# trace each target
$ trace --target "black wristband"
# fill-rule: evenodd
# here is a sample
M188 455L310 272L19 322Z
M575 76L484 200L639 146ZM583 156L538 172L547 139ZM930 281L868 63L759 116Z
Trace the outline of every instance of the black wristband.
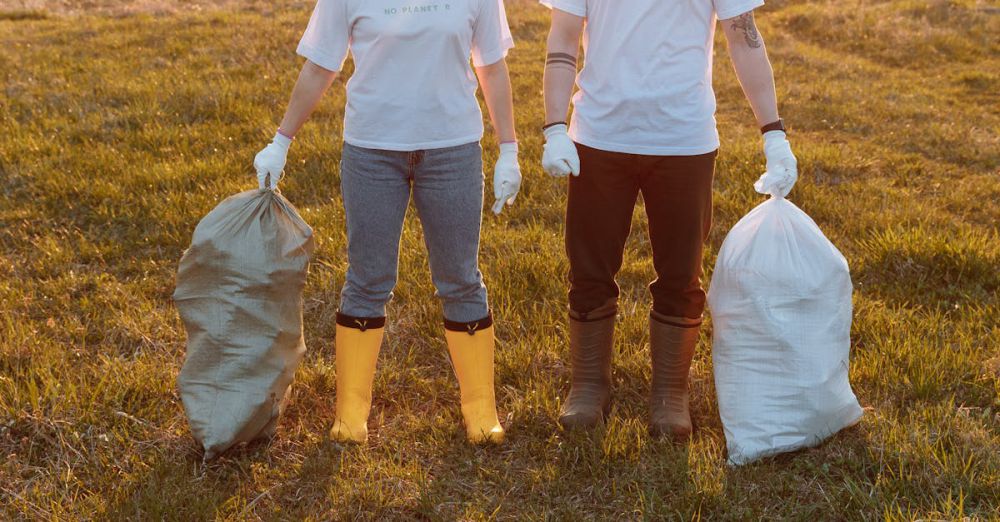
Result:
M543 132L549 128L559 125L567 125L567 122L563 121L558 121L560 122L555 122L544 125L542 128Z
M765 125L760 128L761 134L772 131L780 131L785 132L786 130L782 119L779 119L776 121Z

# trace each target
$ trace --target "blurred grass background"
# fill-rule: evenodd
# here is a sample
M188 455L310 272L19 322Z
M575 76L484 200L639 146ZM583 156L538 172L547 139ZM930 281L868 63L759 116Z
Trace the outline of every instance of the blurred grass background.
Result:
M170 300L176 264L198 220L225 196L252 187L251 159L271 137L301 63L293 51L313 5L303 1L158 3L120 0L69 1L0 0L0 519L279 519L842 519L997 519L1000 506L1000 51L1000 8L994 0L772 0L756 15L776 70L780 102L802 173L791 199L811 215L851 263L856 288L851 377L866 414L861 424L822 446L739 469L727 468L712 383L709 320L693 370L693 411L700 429L690 444L678 446L651 439L644 431L649 364L645 326L652 266L640 208L620 278L623 294L614 371L617 403L608 428L593 434L565 434L556 427L557 408L568 387L562 226L565 185L540 171L541 73L548 12L529 0L506 0L517 46L510 55L526 184L516 206L484 221L482 265L498 321L497 397L510 440L498 450L467 446L417 219L408 217L398 287L376 381L371 441L364 447L339 447L326 439L334 407L333 330L346 259L338 166L344 93L339 80L293 146L283 190L314 228L319 243L306 294L307 357L297 376L293 399L275 441L237 450L206 467L188 433L174 382L183 359L184 333ZM716 225L704 260L708 278L724 233L761 199L750 187L763 168L758 134L718 37L715 71L722 141L715 188ZM491 165L496 147L485 147Z

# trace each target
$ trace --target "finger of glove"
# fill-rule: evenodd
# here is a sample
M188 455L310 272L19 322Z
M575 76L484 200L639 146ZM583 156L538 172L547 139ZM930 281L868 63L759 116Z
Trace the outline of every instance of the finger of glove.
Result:
M502 180L498 174L494 174L494 195L495 199L500 199L504 193L506 185L508 185L508 182Z
M790 155L781 161L781 164L787 172L788 176L794 179L797 179L797 159L793 156Z
M517 196L519 192L519 187L515 185L508 185L505 189L502 194L502 195L497 199L504 202L508 205L512 205Z
M555 145L556 156L558 160L566 163L570 167L572 172L572 166L576 163L578 172L579 159L576 145L568 137L564 140Z
M503 199L511 195L516 193L520 185L519 180L513 179L509 176L500 176L495 178L494 185L494 196L498 199Z
M762 194L766 194L765 186L767 175L766 171L754 182L753 186L756 192Z
M795 182L794 177L787 171L782 171L779 173L766 173L761 179L763 193L772 195L778 197L785 197L790 191Z
M568 166L564 161L558 160L559 161L543 162L543 168L550 176L559 178L567 176L570 172Z
M492 210L495 215L500 215L504 207L504 200L501 199L497 199L493 205Z
M768 195L778 195L776 190L776 176L766 171L754 184L754 188L758 193Z
M578 156L575 154L566 160L567 167L570 172L574 177L578 177L580 174L580 161Z
M266 169L261 169L257 168L257 174L258 186L261 191L267 188L267 183L268 173Z
M795 175L794 170L787 170L784 177L783 177L776 182L776 190L780 192L783 197L787 196L795 185L797 178Z
M549 175L553 177L559 177L565 174L560 174L558 166L560 162L554 158L554 155L552 154L550 145L546 144L543 149L542 162L543 170Z
M272 190L276 188L284 172L280 169L272 167L268 167L258 172L258 177L262 185L266 185L265 188Z

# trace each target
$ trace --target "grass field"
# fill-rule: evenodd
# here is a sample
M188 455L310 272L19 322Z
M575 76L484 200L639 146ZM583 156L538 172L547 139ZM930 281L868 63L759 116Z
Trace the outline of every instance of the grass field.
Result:
M558 407L568 385L562 220L565 185L540 171L541 77L548 12L527 0L506 1L518 47L510 54L526 178L522 197L501 218L485 218L482 263L498 322L498 397L509 440L499 449L477 449L464 443L456 384L448 362L417 220L410 215L404 235L401 277L376 380L371 441L364 447L339 447L325 437L333 416L334 368L331 356L337 295L345 270L344 224L338 186L339 139L345 94L339 81L292 150L284 191L313 226L319 242L306 293L307 357L299 371L292 401L274 442L242 448L205 467L189 434L174 383L184 354L184 334L170 299L176 264L199 218L226 196L252 186L250 162L272 134L301 62L293 52L312 3L227 3L219 9L113 10L114 3L17 4L7 0L0 19L0 519L570 519L1000 519L1000 38L998 3L972 0L772 0L757 15L777 73L781 106L802 173L791 199L811 214L851 263L856 288L851 377L866 414L861 424L820 447L738 469L727 468L712 382L709 320L693 370L693 411L700 429L687 446L652 440L644 431L649 370L646 323L651 262L640 209L620 280L624 292L614 368L617 404L608 428L595 434L563 434L555 425ZM704 260L708 276L726 230L762 199L750 186L764 167L757 132L726 58L721 34L715 67L722 143L716 179L716 225Z

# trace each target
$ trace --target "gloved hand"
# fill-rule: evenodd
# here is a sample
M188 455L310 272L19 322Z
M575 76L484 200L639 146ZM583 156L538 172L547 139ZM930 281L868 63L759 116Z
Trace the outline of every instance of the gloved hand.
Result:
M498 215L502 212L504 205L512 205L519 191L522 179L518 161L518 144L514 142L500 144L500 153L494 169L493 179L495 196L496 200L492 209L494 213Z
M260 190L268 189L272 190L276 189L286 163L288 150L293 141L279 132L275 134L271 143L258 153L254 160L254 167L256 171ZM268 175L270 175L270 182L268 185Z
M575 145L568 135L566 124L559 124L547 128L543 131L546 138L546 143L543 150L542 165L544 170L553 177L564 177L569 175L578 176L580 172L580 162L577 150Z
M777 130L766 132L763 136L766 161L766 171L754 185L755 190L762 194L770 194L776 197L784 198L791 190L797 179L797 161L786 138L785 132Z

